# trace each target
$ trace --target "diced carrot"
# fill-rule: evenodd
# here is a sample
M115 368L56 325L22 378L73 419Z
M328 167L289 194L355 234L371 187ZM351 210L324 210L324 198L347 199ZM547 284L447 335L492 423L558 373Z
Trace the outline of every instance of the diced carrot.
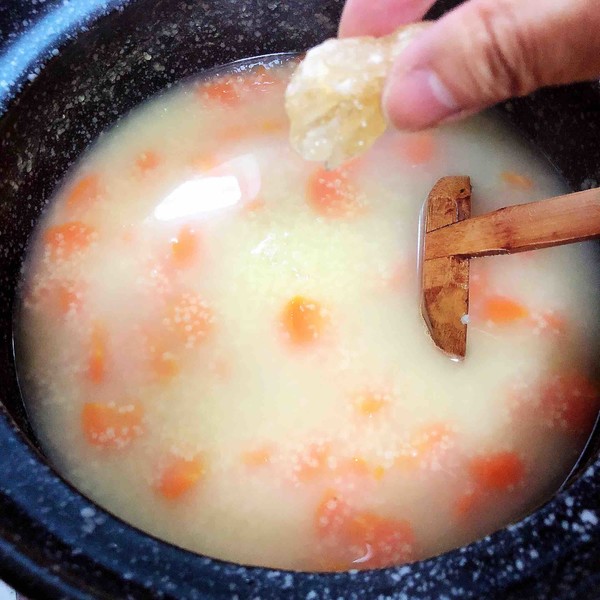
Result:
M373 475L375 479L379 481L384 478L386 471L385 466L384 468L382 465L378 465L374 467L373 471Z
M535 327L539 327L542 332L551 334L560 335L564 334L568 328L568 322L566 317L559 312L553 310L549 310L541 313L532 315L532 322Z
M353 565L360 568L381 568L410 561L414 556L415 536L411 525L407 520L399 519L385 518L365 510L353 516L349 521L346 528L345 535L354 555Z
M355 188L349 177L349 170L345 167L329 170L319 166L310 176L307 185L307 201L309 206L319 214L331 218L340 218L352 216L360 212L361 208Z
M189 161L189 165L195 170L201 173L205 173L213 169L218 166L219 162L217 158L213 155L203 153L193 156Z
M157 168L161 161L159 155L155 151L151 150L146 150L138 155L136 159L136 167L143 173L151 171Z
M83 432L89 444L106 448L124 448L143 433L143 411L141 406L134 402L119 406L114 403L103 404L96 402L89 402L84 404L81 419Z
M301 482L306 482L322 475L328 470L328 459L330 455L330 448L328 443L315 443L310 445L307 449L301 452L297 459L297 464L295 470L296 478Z
M75 182L68 192L66 200L66 207L70 210L86 208L91 204L98 199L100 192L100 180L98 174L92 173L81 177Z
M499 452L483 456L478 456L472 459L469 464L469 472L475 483L485 490L494 491L504 491L509 490L522 483L525 473L525 468L523 462L515 452Z
M477 488L466 492L458 497L454 504L453 511L454 516L457 520L462 521L469 519L477 512L481 509L483 503L484 497L483 493Z
M347 471L351 475L359 477L367 477L373 475L373 471L370 465L367 460L361 457L356 456L346 461L342 468Z
M254 133L253 129L250 123L235 123L227 125L220 130L218 136L222 142L235 142L247 138L252 137Z
M94 239L96 233L94 228L80 221L70 221L63 224L49 227L44 233L44 241L51 257L56 260L67 259L77 252L82 251L91 245Z
M192 490L198 485L205 473L205 467L204 460L199 456L189 459L181 457L171 457L168 464L162 471L159 479L156 485L156 489L166 500L176 500Z
M35 288L34 292L26 297L27 303L37 305L43 308L43 310L55 317L62 317L71 312L76 313L80 312L83 302L83 288L82 284L64 280L52 280L47 283Z
M273 452L272 448L269 446L263 446L247 451L242 454L242 461L245 466L251 468L256 468L263 467L270 464Z
M587 378L583 373L574 370L552 377L541 386L542 409L549 419L553 426L574 434L585 434L589 433L600 409L600 388Z
M297 345L307 345L314 342L320 338L325 327L326 319L323 308L317 301L301 296L295 296L288 302L284 308L282 316L282 322L284 330L291 342Z
M181 227L176 237L170 241L171 251L171 261L176 268L183 269L188 267L194 263L198 257L200 249L200 240L199 233L188 225Z
M206 302L197 294L190 292L184 292L173 298L169 304L166 317L164 322L169 330L175 333L178 338L184 343L186 348L193 348L207 337L212 328L214 318L212 311Z
M345 525L352 516L352 509L340 496L335 490L329 489L324 492L315 512L315 529L319 537L336 536L340 535Z
M415 538L411 525L406 520L385 518L368 511L355 511L335 490L327 490L322 497L315 512L315 530L319 539L326 543L329 564L343 565L344 568L377 568L405 562L413 558Z
M242 205L243 211L250 213L254 213L259 211L265 208L266 204L263 198L257 197L252 200Z
M179 374L180 370L180 366L177 358L167 351L163 351L155 346L152 350L150 358L150 368L158 380L163 381L171 380L171 379Z
M104 380L106 372L106 355L107 347L106 340L107 336L105 327L101 323L95 322L92 327L90 343L90 350L88 360L87 377L93 384L99 384Z
M508 170L501 173L501 178L504 183L513 187L525 190L529 190L534 187L534 183L532 179L522 174L512 171Z
M481 307L481 318L486 321L490 321L496 324L509 324L523 319L529 316L529 311L524 305L513 299L502 296L489 296L483 300Z
M429 162L434 158L436 151L436 144L434 135L430 132L413 133L403 137L401 150L404 157L412 166L421 165Z
M222 105L231 107L237 105L240 99L238 88L239 83L233 76L224 76L201 82L197 89L197 93L200 98L205 101L218 103Z
M273 75L272 71L263 65L259 65L251 69L244 79L244 87L252 91L266 92L278 85L282 85L282 80Z
M265 135L277 134L282 132L286 130L289 125L285 119L281 118L270 118L272 119L267 119L257 122L257 133Z
M359 414L366 417L371 417L383 410L390 402L389 395L383 392L371 392L367 391L360 394L355 398L355 406Z

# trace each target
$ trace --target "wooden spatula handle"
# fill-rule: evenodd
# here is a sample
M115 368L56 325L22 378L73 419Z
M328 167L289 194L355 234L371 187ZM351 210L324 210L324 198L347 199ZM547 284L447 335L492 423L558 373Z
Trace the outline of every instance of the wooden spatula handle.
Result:
M427 242L424 256L426 260L448 256L469 257L514 253L554 246L600 237L600 189L592 189L535 202L503 208L488 214L472 218L440 228L427 234Z

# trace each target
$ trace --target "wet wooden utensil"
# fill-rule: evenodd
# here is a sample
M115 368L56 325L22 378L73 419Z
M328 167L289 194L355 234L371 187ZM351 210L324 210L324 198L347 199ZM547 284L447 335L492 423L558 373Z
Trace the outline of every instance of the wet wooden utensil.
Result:
M600 189L587 190L530 203L502 208L486 215L470 218L471 206L471 185L469 177L452 176L440 179L431 190L424 208L422 227L421 265L422 293L421 311L433 341L440 349L453 358L462 359L466 353L469 294L469 264L472 257L509 254L565 244L600 237Z

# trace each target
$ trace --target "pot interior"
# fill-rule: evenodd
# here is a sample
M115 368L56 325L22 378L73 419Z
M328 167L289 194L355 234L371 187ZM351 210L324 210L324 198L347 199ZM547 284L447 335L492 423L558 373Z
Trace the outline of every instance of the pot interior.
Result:
M112 12L70 41L11 102L0 124L0 282L0 389L4 390L2 401L11 417L32 444L37 445L23 406L15 373L12 340L12 319L14 298L29 235L59 180L90 143L136 105L182 79L212 67L251 56L303 50L335 34L342 4L340 0L295 2L253 0L246 2L176 3L171 0L137 0L121 11ZM542 91L528 98L510 101L497 109L548 158L573 191L597 186L600 179L599 133L600 127L600 87L590 84ZM594 435L570 479L574 478L598 455L600 436ZM438 14L457 2L438 2L432 15Z

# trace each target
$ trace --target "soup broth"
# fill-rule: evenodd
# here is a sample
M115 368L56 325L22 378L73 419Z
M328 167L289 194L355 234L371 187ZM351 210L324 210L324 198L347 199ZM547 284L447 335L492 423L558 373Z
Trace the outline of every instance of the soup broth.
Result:
M290 147L282 97L294 62L276 58L257 63L243 63L207 78L189 81L137 108L105 135L77 162L56 192L33 236L25 270L15 336L19 373L29 414L44 450L61 474L103 507L144 530L190 550L241 563L302 570L337 570L380 567L425 558L474 540L526 514L551 496L572 468L592 428L599 407L595 371L599 284L590 246L581 245L471 261L469 351L463 363L452 362L432 345L420 316L416 256L419 211L432 185L443 175L471 175L474 213L563 193L566 189L547 163L492 114L424 133L387 132L365 156L330 171L301 159Z

